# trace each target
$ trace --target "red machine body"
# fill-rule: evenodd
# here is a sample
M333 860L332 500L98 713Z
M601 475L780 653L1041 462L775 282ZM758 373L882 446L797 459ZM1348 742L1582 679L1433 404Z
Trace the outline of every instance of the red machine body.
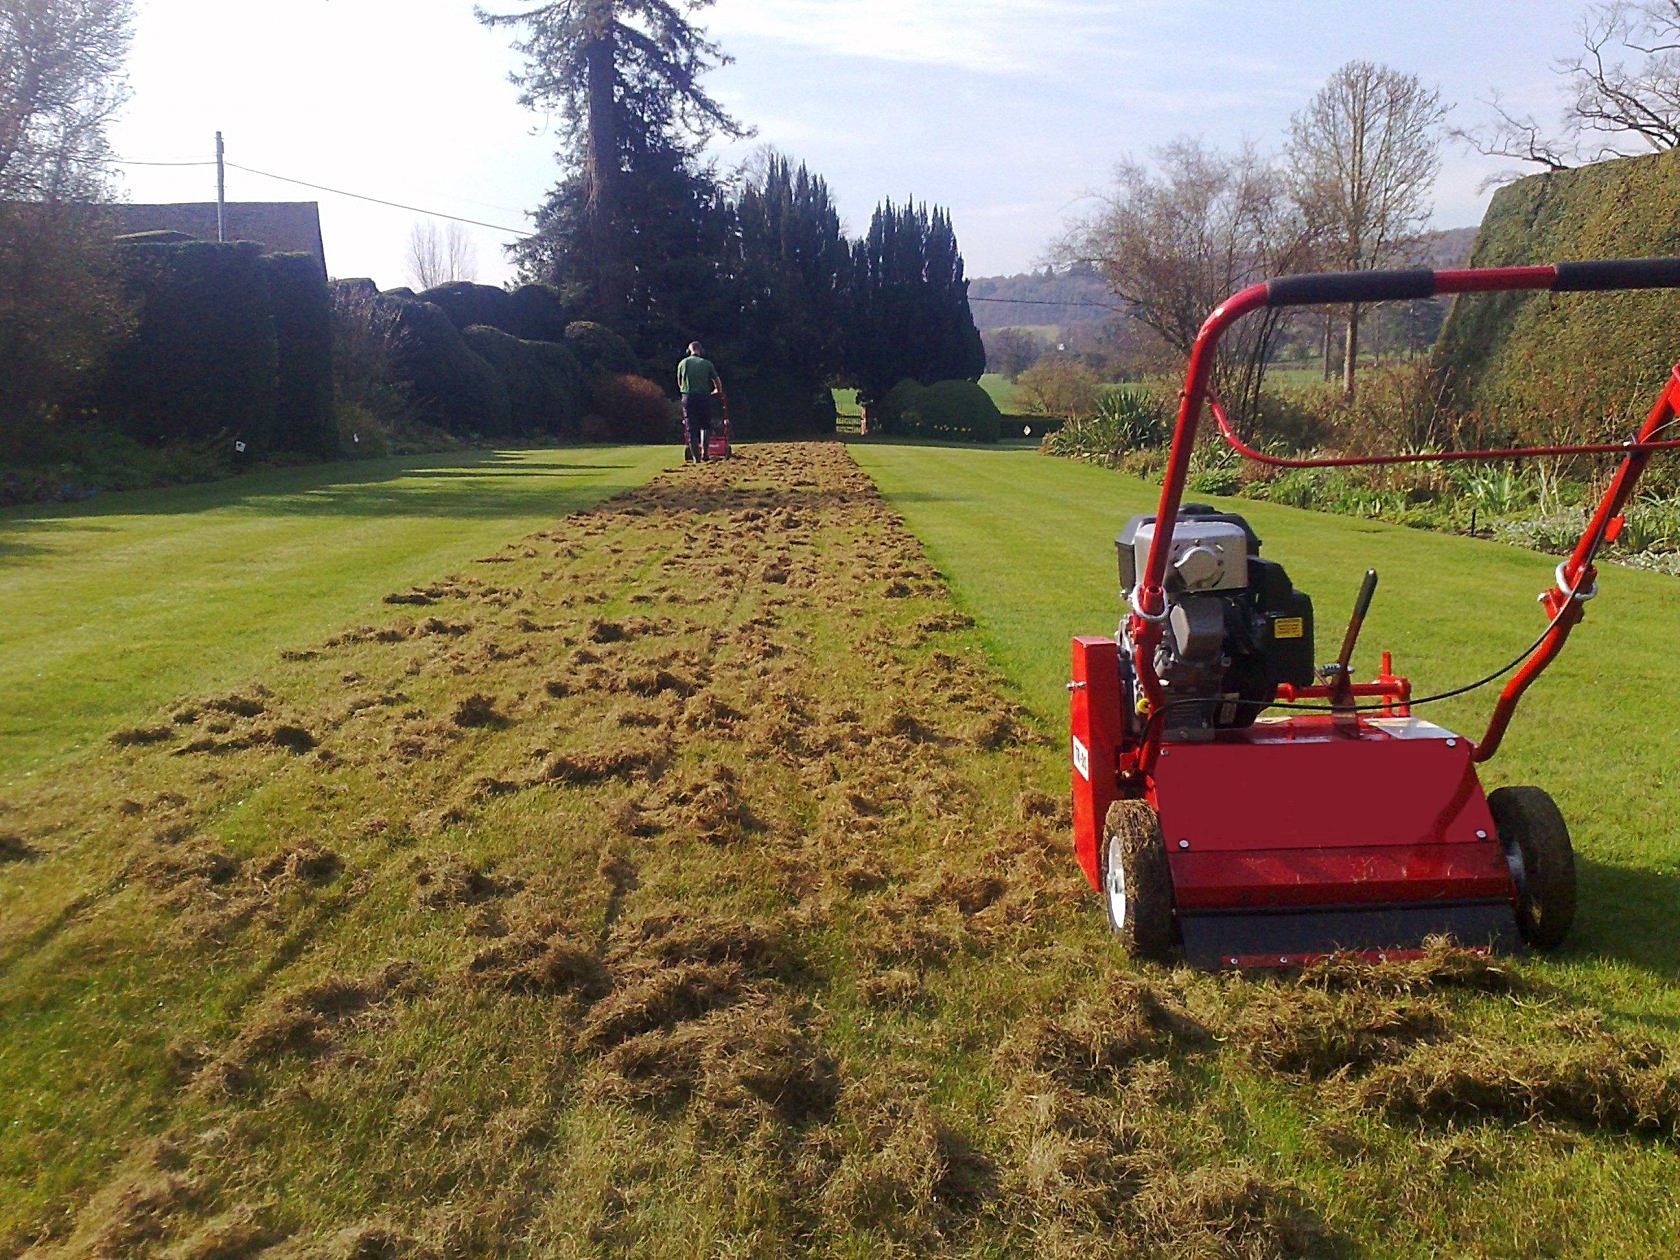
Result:
M716 426L703 432L703 451L707 459L723 459L732 457L732 435L727 394L722 390L721 383L718 391L719 403L719 414Z
M1624 457L1580 541L1541 597L1547 628L1506 684L1482 738L1476 742L1412 716L1410 683L1394 675L1386 652L1376 680L1355 685L1344 667L1375 578L1371 575L1343 652L1342 677L1329 666L1317 686L1278 685L1273 704L1325 701L1324 711L1264 717L1233 729L1172 730L1166 719L1170 700L1155 667L1171 609L1167 582L1175 523L1200 415L1209 404L1228 440L1245 456L1300 465L1517 457L1560 451L1555 448L1282 461L1240 443L1208 389L1214 347L1225 328L1249 312L1269 307L1520 289L1570 290L1680 287L1680 258L1445 272L1377 272L1284 278L1237 293L1210 316L1194 348L1152 534L1118 637L1084 636L1073 639L1070 708L1075 853L1092 886L1109 894L1111 922L1129 892L1107 884L1119 849L1104 825L1115 801L1141 801L1151 808L1165 860L1167 874L1173 933L1188 962L1207 967L1298 965L1336 949L1383 957L1412 953L1430 936L1445 935L1472 947L1515 948L1526 890L1523 862L1501 831L1475 768L1495 752L1522 694L1558 653L1596 589L1594 563L1653 452L1680 447L1672 433L1680 403L1678 367L1642 427L1625 442L1568 450L1614 450Z

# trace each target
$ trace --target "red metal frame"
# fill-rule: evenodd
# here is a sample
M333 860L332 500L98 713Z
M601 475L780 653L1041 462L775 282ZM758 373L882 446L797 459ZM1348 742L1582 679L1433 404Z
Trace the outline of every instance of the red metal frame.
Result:
M1394 298L1403 283L1406 297L1528 290L1680 287L1680 264L1673 260L1620 260L1608 262L1404 273L1354 273L1340 276L1298 277L1251 286L1228 298L1206 320L1192 348L1158 507L1153 543L1136 591L1128 628L1136 650L1140 684L1152 712L1159 713L1165 701L1152 662L1163 632L1159 616L1165 609L1164 576L1201 413L1210 400L1209 386L1219 339L1237 320L1263 308ZM1542 597L1551 624L1542 643L1504 688L1475 757L1485 762L1497 749L1521 696L1557 655L1582 613L1580 592L1592 590L1596 575L1591 559L1631 496L1652 453L1680 447L1680 439L1656 441L1653 436L1673 423L1680 408L1680 370L1677 366L1638 433L1626 443L1516 448L1450 454L1336 457L1319 461L1281 461L1239 442L1214 399L1214 413L1226 438L1245 456L1292 467L1373 465L1453 458L1498 459L1551 454L1621 452L1623 461L1575 549L1558 569L1556 585ZM1147 774L1153 771L1163 735L1156 720L1131 756L1133 767Z
M719 458L729 458L732 454L732 429L729 411L727 394L720 381L718 387L721 425L719 430L707 430L704 454L708 459Z
M1393 272L1287 278L1239 291L1212 313L1193 346L1157 510L1153 541L1123 626L1137 691L1127 692L1117 639L1089 636L1074 639L1070 696L1075 854L1092 887L1102 888L1101 838L1107 809L1117 799L1145 800L1154 808L1166 846L1177 922L1187 958L1203 966L1297 965L1337 948L1379 956L1401 956L1432 934L1447 933L1465 944L1498 947L1515 943L1517 888L1475 768L1494 754L1524 692L1560 652L1594 590L1596 549L1613 533L1647 463L1656 451L1680 448L1680 440L1657 440L1680 414L1680 367L1676 367L1641 429L1627 443L1519 448L1459 453L1288 460L1267 456L1238 440L1208 386L1218 339L1237 319L1265 307L1419 298L1438 294L1540 289L1563 291L1680 286L1680 258L1436 272ZM1281 466L1336 466L1614 451L1623 459L1586 528L1541 599L1548 622L1544 634L1505 686L1479 743L1412 718L1412 689L1385 651L1376 680L1337 687L1281 685L1273 702L1325 701L1329 712L1261 719L1254 726L1166 737L1164 689L1154 667L1166 610L1164 580L1199 419L1208 403L1223 432L1239 453Z

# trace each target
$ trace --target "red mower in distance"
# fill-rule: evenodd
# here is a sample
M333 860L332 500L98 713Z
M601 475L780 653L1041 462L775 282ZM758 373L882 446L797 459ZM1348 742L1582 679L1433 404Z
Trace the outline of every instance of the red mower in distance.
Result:
M716 427L703 430L701 446L707 460L732 458L732 434L727 393L723 391L720 384L718 396L719 400L719 417Z
M1283 459L1243 444L1208 387L1218 340L1235 321L1258 310L1522 290L1571 292L1680 287L1680 259L1637 259L1489 269L1344 273L1290 277L1255 285L1229 298L1208 317L1193 347L1157 511L1130 520L1117 539L1121 586L1130 608L1115 636L1074 639L1070 693L1075 855L1126 946L1138 956L1212 968L1297 966L1337 950L1378 958L1403 957L1438 935L1475 949L1553 948L1564 939L1576 912L1574 860L1567 826L1550 797L1537 786L1483 790L1476 767L1493 756L1524 692L1558 655L1596 590L1595 556L1621 528L1623 510L1654 453L1680 448L1680 366L1635 435L1616 443L1359 457ZM1354 682L1353 655L1378 576L1367 570L1334 662L1317 663L1313 606L1241 516L1181 501L1195 436L1205 408L1240 455L1279 467L1317 467L1613 453L1622 459L1580 539L1539 598L1546 620L1538 638L1510 664L1480 682L1417 698L1386 654L1374 680ZM1473 740L1413 716L1415 707L1494 682L1509 673L1482 738Z

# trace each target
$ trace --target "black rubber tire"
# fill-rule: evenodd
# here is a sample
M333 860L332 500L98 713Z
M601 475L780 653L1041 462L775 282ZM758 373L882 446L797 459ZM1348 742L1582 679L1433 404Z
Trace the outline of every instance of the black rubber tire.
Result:
M1519 883L1517 914L1519 931L1525 943L1536 950L1550 950L1562 943L1572 925L1576 908L1576 875L1572 846L1567 825L1551 796L1536 786L1516 786L1496 789L1487 798L1502 845L1519 853L1525 876Z
M1099 854L1105 911L1114 932L1133 956L1157 962L1171 961L1178 943L1171 873L1157 815L1145 801L1115 801L1108 810ZM1109 894L1110 866L1118 858L1125 893L1123 914L1116 919L1113 897Z

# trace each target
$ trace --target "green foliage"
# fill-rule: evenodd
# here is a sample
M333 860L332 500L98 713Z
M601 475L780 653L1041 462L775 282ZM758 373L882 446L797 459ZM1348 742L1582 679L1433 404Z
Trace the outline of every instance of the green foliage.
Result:
M546 284L524 284L515 289L511 296L509 323L502 330L527 341L560 342L564 340L566 328L571 321L571 317L557 290Z
M796 170L787 159L773 155L761 179L746 182L735 208L740 254L729 297L737 311L707 344L738 369L727 377L732 390L758 376L750 391L768 400L772 391L779 395L775 407L789 407L789 418L764 429L765 409L754 402L753 432L808 432L809 398L844 367L851 263L850 248L826 182L801 163Z
M584 415L584 377L582 368L573 352L564 344L521 340L495 328L474 325L463 332L463 341L498 372L508 392L513 428L520 434L554 436L575 435Z
M458 436L497 436L512 433L512 414L507 388L495 370L469 347L439 307L421 301L382 294L366 305L365 316L373 321L372 332L382 340L389 356L391 380L402 388L417 418Z
M676 406L659 386L643 377L628 373L600 372L590 378L588 392L588 413L582 422L585 441L629 443L663 443L676 442L680 419Z
M97 396L97 410L131 437L153 444L225 435L228 441L244 440L249 456L269 452L275 435L279 351L268 273L258 244L192 242L130 244L117 248L125 286L139 316L135 333L110 356Z
M566 328L564 336L565 342L586 372L629 373L636 369L636 356L629 343L620 335L604 325L589 321L576 321Z
M853 248L851 333L847 372L869 396L880 397L896 382L909 378L926 384L949 379L977 380L985 369L985 352L970 309L964 265L948 210L909 202L899 207L889 200L875 210L867 236Z
M771 370L738 374L727 383L733 431L736 439L760 439L769 437L815 435L834 432L837 412L832 392L823 385L820 378L804 377L790 370L778 371Z
M885 432L936 438L956 438L994 444L1001 437L1003 418L991 396L975 382L966 380L947 380L924 386L912 379L904 379L891 389L875 410L883 422Z
M1529 418L1561 408L1570 437L1598 432L1606 416L1623 429L1642 417L1680 352L1680 292L1652 291L1631 293L1479 296L1456 300L1437 348L1437 360L1460 383L1466 404L1489 413L1489 423L1522 438L1530 436ZM1680 151L1619 160L1529 177L1501 188L1490 205L1471 259L1472 266L1496 266L1605 258L1680 255L1680 224L1672 210L1680 191Z
M1173 415L1171 398L1163 392L1139 386L1119 386L1100 391L1093 413L1073 418L1045 440L1044 448L1047 453L1093 461L1113 468L1127 453L1162 445L1170 438Z
M74 207L0 201L0 459L36 463L45 458L51 432L107 355L131 327L132 315L123 295L119 272L99 220Z
M265 255L262 260L272 304L277 374L273 449L329 459L339 450L333 407L333 313L330 293L313 257L302 253Z
M485 326L512 333L514 305L512 295L502 288L465 281L454 281L428 289L418 295L419 299L439 306L459 332L473 326Z
M1035 413L1073 419L1089 417L1096 408L1100 395L1100 383L1091 369L1077 359L1063 356L1044 356L1021 373L1016 383L1018 399Z

